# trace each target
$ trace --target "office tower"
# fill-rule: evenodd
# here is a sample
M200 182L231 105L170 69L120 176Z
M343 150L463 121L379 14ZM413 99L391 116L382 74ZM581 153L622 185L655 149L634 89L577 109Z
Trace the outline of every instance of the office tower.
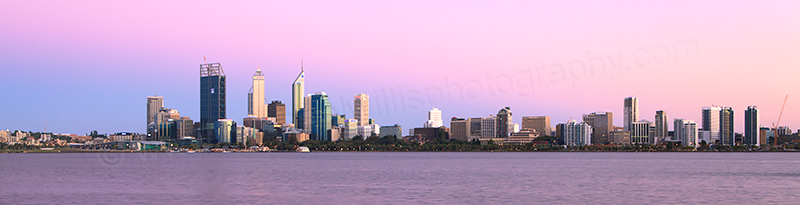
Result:
M609 135L610 144L621 145L629 145L631 141L630 140L630 132L628 131L624 131L624 127L617 127L615 126L612 130Z
M328 133L331 128L331 104L327 94L323 92L318 92L306 98L306 100L311 100L304 109L308 109L305 114L309 119L304 120L309 123L305 130L311 135L311 140L324 141L331 141L331 136L328 135Z
M563 128L562 133L564 144L571 146L590 145L591 143L592 127L585 122L578 123L574 120L570 120L565 124L560 124Z
M268 112L267 116L269 117L273 117L276 119L276 123L282 125L286 124L286 116L285 105L280 101L272 101L268 106Z
M720 127L719 135L721 144L729 146L735 146L736 144L734 132L734 110L730 107L723 107L720 111L719 115L720 117L719 123Z
M433 108L429 111L428 116L428 120L424 125L425 128L435 128L440 127L443 125L442 116L441 110L440 110L436 108Z
M194 122L189 117L185 116L183 116L176 120L177 135L177 139L181 139L190 137L194 138L194 130L193 126Z
M650 138L649 133L650 135L650 122L643 120L642 121L631 123L630 132L631 137L630 135L631 144L651 144Z
M201 135L204 143L216 143L217 141L215 130L215 123L220 119L226 119L226 80L224 72L220 63L215 63L200 64L200 95Z
M609 112L596 112L592 113L583 115L583 121L585 122L593 128L591 140L591 144L609 144L611 140L610 140L609 136L613 128L613 113Z
M528 130L534 130L539 133L540 133L540 136L549 135L550 135L551 131L550 117L548 116L531 116L527 117L523 117L522 120L521 129L523 130L527 129Z
M160 141L164 141L176 139L178 135L177 128L176 120L180 118L180 113L176 110L162 107L159 111L155 116L154 122L148 126L148 132L149 140Z
M478 117L476 118L470 118L467 120L468 140L469 141L483 137L482 136L482 127L481 125L483 118Z
M759 112L757 106L752 105L747 107L745 111L744 137L743 144L759 146L764 143L759 136L760 132L760 121Z
M662 110L658 110L660 111L656 111L655 120L655 137L660 139L665 141L668 137L669 130L668 121L668 116L666 112Z
M365 126L370 124L369 121L369 97L367 94L361 93L354 96L354 118L359 121L359 126Z
M361 136L365 139L370 137L373 132L372 131L372 127L370 126L358 126L357 129L357 135L359 136Z
M264 76L261 71L259 67L252 77L252 86L248 94L248 115L252 115L260 118L264 118L268 116L268 111L265 102L266 102L264 90Z
M481 138L495 138L502 137L497 135L498 134L497 129L497 124L499 124L495 116L488 116L490 117L482 118L481 121L481 126L480 124L481 130Z
M381 126L380 129L380 136L383 137L390 136L394 136L398 139L401 139L403 135L401 126L397 124L390 126Z
M717 140L720 140L720 113L723 108L716 106L709 107L702 107L702 130L708 134L702 134L705 136L702 138L710 140L708 143L711 143Z
M236 140L236 123L231 119L218 119L214 124L214 130L217 143L228 143L233 144L237 143Z
M631 124L639 121L639 115L638 98L636 97L627 97L629 98L625 98L624 105L624 127L625 131L630 131L631 129Z
M698 132L698 127L697 125L694 121L690 120L684 120L683 123L684 123L682 127L681 126L683 138L681 144L687 146L692 146L697 147L698 145L698 141L699 137Z
M296 125L303 122L299 120L298 111L305 106L304 99L305 98L304 89L305 82L304 77L304 70L301 63L301 72L292 84L292 106L293 104L292 111L292 118L293 118L292 122Z
M353 138L357 136L358 125L358 121L354 119L346 119L344 123L344 136L345 140L352 140ZM364 138L362 137L362 139L366 139Z
M148 126L155 121L155 116L163 106L163 97L153 96L148 96L147 99L147 124Z
M451 139L456 140L464 141L468 141L468 124L466 119L462 118L453 117L450 122L451 135Z
M513 132L513 122L511 109L510 107L506 107L500 110L499 110L496 119L497 117L497 137L506 138Z

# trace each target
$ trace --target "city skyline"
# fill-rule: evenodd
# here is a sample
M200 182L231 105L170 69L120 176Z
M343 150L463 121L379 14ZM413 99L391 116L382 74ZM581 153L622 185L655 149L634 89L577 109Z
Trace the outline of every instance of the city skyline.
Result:
M181 115L200 122L198 66L203 55L224 65L227 78L227 118L237 120L246 117L246 93L252 85L252 69L259 66L265 73L266 101L280 100L290 109L291 94L288 85L297 74L302 58L309 72L307 90L329 93L333 113L353 118L352 95L362 93L370 95L370 116L380 125L398 124L406 128L421 127L431 106L442 110L443 126L453 117L486 117L505 107L513 107L516 124L525 116L550 116L553 125L594 112L618 113L613 125L622 126L622 99L626 96L638 96L641 118L652 122L655 111L662 110L674 117L701 122L701 107L720 105L733 107L735 132L744 133L744 113L749 105L758 106L761 124L769 127L777 119L784 95L790 95L781 124L800 129L800 111L793 99L800 91L792 76L800 75L800 65L792 55L798 53L800 28L789 19L797 19L798 2L776 2L768 5L733 1L721 6L708 3L674 3L668 4L587 2L583 5L512 2L504 5L475 2L463 5L429 2L380 4L368 2L353 8L321 1L310 5L293 2L256 4L251 6L163 3L162 8L152 8L145 4L102 2L87 4L52 2L44 6L30 2L3 2L8 11L0 14L0 18L16 20L0 22L8 30L0 35L8 41L0 51L0 58L8 68L0 86L9 88L1 109L0 129L36 131L46 130L59 133L87 133L94 129L104 133L127 131L144 133L141 117L144 97L163 96L163 106L180 111ZM592 7L611 8L616 6L645 11L638 20L627 20ZM219 6L221 18L213 18L191 13ZM144 9L153 11L152 17L131 18ZM418 18L397 18L407 12L420 13ZM308 17L292 11L315 11L319 13ZM541 17L561 19L558 23L541 21ZM622 61L631 68L617 69L615 63ZM632 11L616 11L625 16L639 13ZM196 32L196 28L210 28L207 32ZM570 18L570 11L583 15ZM672 18L676 13L686 14L681 18ZM703 30L706 25L713 25L714 30ZM577 65L585 65L583 70L573 70ZM731 83L713 90L721 82ZM359 81L358 86L343 82ZM655 83L656 76L666 83ZM293 119L287 110L287 122Z

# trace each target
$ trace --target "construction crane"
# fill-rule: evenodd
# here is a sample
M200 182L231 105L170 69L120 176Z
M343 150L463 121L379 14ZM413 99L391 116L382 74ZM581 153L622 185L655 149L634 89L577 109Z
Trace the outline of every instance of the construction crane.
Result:
M779 117L776 123L773 124L774 145L777 147L778 143L778 134L777 130L780 123L781 118L784 111L785 106L788 99L788 95L786 95Z

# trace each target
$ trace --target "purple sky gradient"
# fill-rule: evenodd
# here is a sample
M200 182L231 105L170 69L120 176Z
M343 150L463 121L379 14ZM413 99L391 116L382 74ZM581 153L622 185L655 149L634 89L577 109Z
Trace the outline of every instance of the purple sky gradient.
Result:
M246 94L251 85L250 78L259 63L266 76L267 100L282 100L291 110L291 82L299 71L301 58L305 61L307 93L323 91L331 95L334 112L352 117L353 95L363 92L371 95L371 116L381 125L400 124L406 129L422 126L432 105L442 110L446 120L453 116L470 117L488 116L509 105L517 123L524 116L552 115L553 125L595 111L614 111L615 125L621 125L623 99L628 96L639 96L642 119L654 120L655 110L665 110L670 117L701 121L701 107L716 104L735 108L735 131L742 132L744 111L748 105L758 105L763 125L771 125L777 118L784 95L791 95L781 124L800 129L800 91L797 80L800 75L800 1L668 1L658 2L622 1L611 2L577 1L538 2L524 1L413 1L391 2L359 1L166 1L1 1L0 6L0 61L2 65L0 112L0 129L42 131L47 118L49 132L85 134L95 129L103 133L125 131L144 132L146 96L164 96L166 107L179 110L181 114L199 120L199 67L205 55L210 62L221 62L228 79L228 118L240 121L246 114Z

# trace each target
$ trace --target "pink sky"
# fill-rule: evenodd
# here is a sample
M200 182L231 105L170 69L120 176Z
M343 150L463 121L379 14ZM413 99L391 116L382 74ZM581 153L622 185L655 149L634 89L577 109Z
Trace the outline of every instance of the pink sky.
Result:
M522 116L551 115L554 124L595 111L614 111L616 124L621 126L623 98L633 95L639 97L642 118L652 120L656 110L665 110L669 116L700 121L701 107L716 104L735 108L736 131L743 131L743 113L748 104L760 107L763 125L776 121L784 95L790 95L782 123L800 129L800 91L796 80L800 73L800 1L719 1L713 2L679 1L648 2L634 1L601 2L587 1L532 2L528 1L411 1L393 2L357 1L166 1L2 1L0 5L0 59L4 64L0 129L41 131L47 118L49 131L77 133L130 131L143 132L145 127L145 98L158 92L167 106L195 119L199 118L198 68L203 56L222 63L228 78L228 118L240 121L246 114L246 94L250 86L249 78L259 64L266 74L267 98L290 104L290 83L298 73L300 58L305 60L307 92L325 91L331 96L335 112L352 117L352 95L363 92L371 95L372 116L380 125L401 124L406 130L424 124L427 110L434 106L442 110L445 118L488 116L509 105L519 123Z

